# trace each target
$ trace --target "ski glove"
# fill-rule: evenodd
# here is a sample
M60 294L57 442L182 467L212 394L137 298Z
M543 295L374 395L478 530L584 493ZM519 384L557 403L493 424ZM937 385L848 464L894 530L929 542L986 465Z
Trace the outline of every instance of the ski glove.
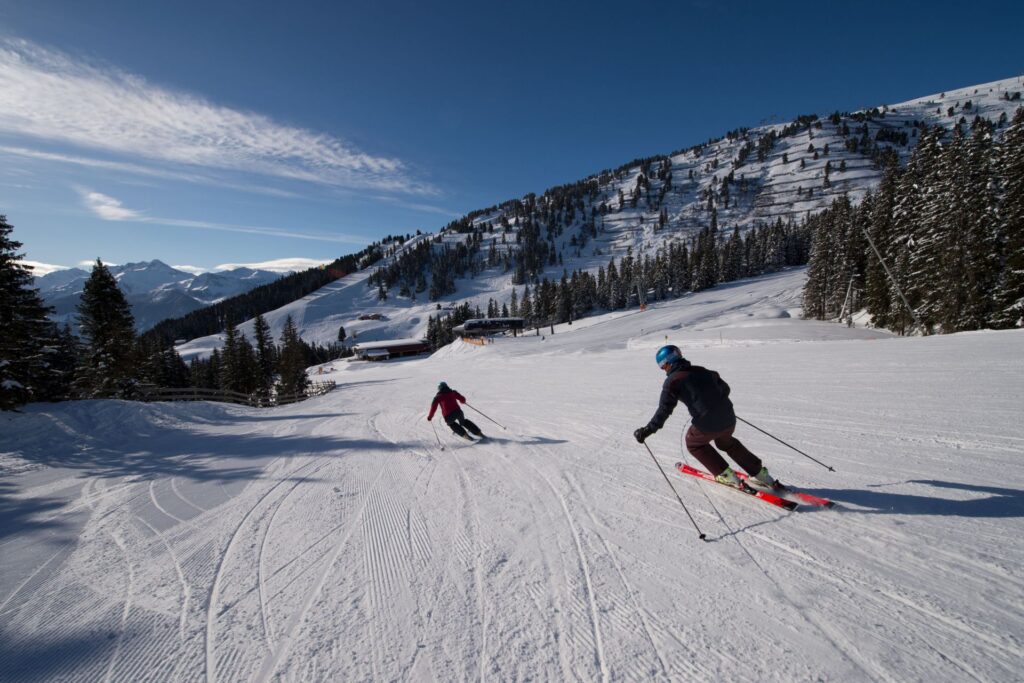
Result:
M645 426L639 428L635 430L633 434L638 443L644 443L645 439L655 432L649 428L650 427Z

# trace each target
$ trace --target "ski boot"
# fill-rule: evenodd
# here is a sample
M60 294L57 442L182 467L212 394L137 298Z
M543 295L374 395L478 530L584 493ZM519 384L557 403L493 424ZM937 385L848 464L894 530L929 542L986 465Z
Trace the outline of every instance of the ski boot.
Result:
M724 471L715 477L715 480L719 483L734 487L735 488L744 488L740 480L729 466Z
M782 486L768 471L766 467L762 467L758 473L747 477L747 483L752 487L764 490L771 490Z

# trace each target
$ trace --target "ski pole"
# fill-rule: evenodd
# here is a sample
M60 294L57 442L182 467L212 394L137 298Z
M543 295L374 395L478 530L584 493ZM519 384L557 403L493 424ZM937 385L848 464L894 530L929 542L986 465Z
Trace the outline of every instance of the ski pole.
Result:
M437 433L436 428L434 425L432 421L429 421L432 427L435 437L437 440L439 446L441 451L445 450L445 447L441 442Z
M744 419L737 416L737 419L752 427L758 431L772 438L807 458L824 467L830 471L835 472L834 468L822 462L807 454L788 443L784 441Z
M507 431L507 428L491 418L474 407L467 403L465 405L481 415L490 421L503 429Z
M700 539L706 542L706 534L702 532L691 514L682 500L678 493L672 485L664 470L658 462L650 448L646 443L643 444L648 451L662 475L684 510L698 533Z

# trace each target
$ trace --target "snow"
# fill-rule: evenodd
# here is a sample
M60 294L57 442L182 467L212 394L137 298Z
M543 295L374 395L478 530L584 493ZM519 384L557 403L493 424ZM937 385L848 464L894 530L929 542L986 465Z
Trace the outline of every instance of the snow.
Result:
M423 338L407 338L405 339L398 339L375 342L360 343L353 346L353 349L360 350L385 349L394 346L400 346L419 345L424 343Z
M1016 680L1024 668L1024 563L1021 393L1024 388L1023 330L908 338L797 317L804 270L797 269L630 311L612 313L480 347L458 342L428 357L371 363L336 363L323 370L339 389L301 404L265 410L214 404L144 404L104 401L30 405L24 414L0 415L0 454L36 468L5 475L0 491L0 680L632 680L849 681ZM787 512L673 472L687 415L681 407L648 443L709 541L702 543L648 454L630 435L654 413L662 378L652 351L667 340L680 345L689 359L723 373L741 416L835 467L829 472L742 424L737 434L783 480L838 502L838 509ZM467 413L492 439L475 445L456 440L441 421L423 419L441 378L469 398Z
M718 200L716 207L720 235L728 236L735 227L743 232L759 224L801 219L826 207L845 194L856 204L881 180L881 171L867 155L847 150L841 131L842 123L850 128L849 138L858 140L863 125L872 141L882 132L908 135L907 146L886 143L905 163L917 142L916 125L953 127L963 116L969 124L977 113L997 123L1001 114L1011 115L1022 103L1005 99L1008 94L1024 91L1024 81L1019 77L953 90L892 105L878 104L879 113L860 123L855 116L843 116L839 127L829 121L829 112L818 112L819 122L780 135L790 122L756 126L743 135L705 144L699 155L691 151L671 155L672 184L657 207L642 198L635 208L619 206L619 191L628 198L636 186L640 165L625 170L620 178L611 173L555 240L556 250L564 257L561 265L549 267L541 276L557 281L564 271L581 269L593 272L630 252L636 257L651 256L671 242L685 244L712 220L706 197L719 191L724 178L734 172L729 204ZM276 340L280 338L286 317L291 315L303 340L320 344L336 343L339 326L345 327L349 343L425 336L429 317L440 315L447 307L467 301L485 311L490 298L501 304L510 302L513 275L493 266L473 278L457 280L457 292L436 302L425 301L426 292L419 293L416 300L396 296L397 286L385 301L377 300L377 288L366 286L371 273L392 259L383 262L349 275L301 299L264 315ZM514 227L518 219L506 209L496 209L474 217L474 226L493 228L480 233L482 255L493 246L499 255L515 247L518 226L504 230L499 220L504 216ZM210 335L177 347L184 359L203 358L222 345L221 335ZM741 166L733 167L744 145L755 144L772 131L779 136L762 162L753 152ZM399 253L426 240L438 239L450 246L467 240L469 235L444 230L436 235L417 235L399 248ZM604 204L612 212L594 217L597 233L583 248L573 246L587 217ZM655 176L661 162L655 162L650 182L652 196L657 197L665 184ZM237 326L250 339L254 337L252 320ZM668 226L656 230L661 208L667 213ZM830 187L824 187L824 168L831 161ZM363 314L382 314L382 320L358 320ZM808 145L820 151L816 160ZM970 99L971 110L962 109Z

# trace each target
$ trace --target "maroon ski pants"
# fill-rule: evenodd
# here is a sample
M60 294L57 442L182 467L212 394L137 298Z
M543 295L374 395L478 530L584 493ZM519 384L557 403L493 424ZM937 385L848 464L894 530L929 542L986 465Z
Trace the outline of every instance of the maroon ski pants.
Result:
M721 431L713 432L704 432L692 425L685 435L685 443L689 452L697 458L712 475L717 476L727 468L728 464L717 450L709 444L712 443L731 457L743 470L752 475L756 475L762 467L761 460L744 447L740 441L732 436L736 425Z

